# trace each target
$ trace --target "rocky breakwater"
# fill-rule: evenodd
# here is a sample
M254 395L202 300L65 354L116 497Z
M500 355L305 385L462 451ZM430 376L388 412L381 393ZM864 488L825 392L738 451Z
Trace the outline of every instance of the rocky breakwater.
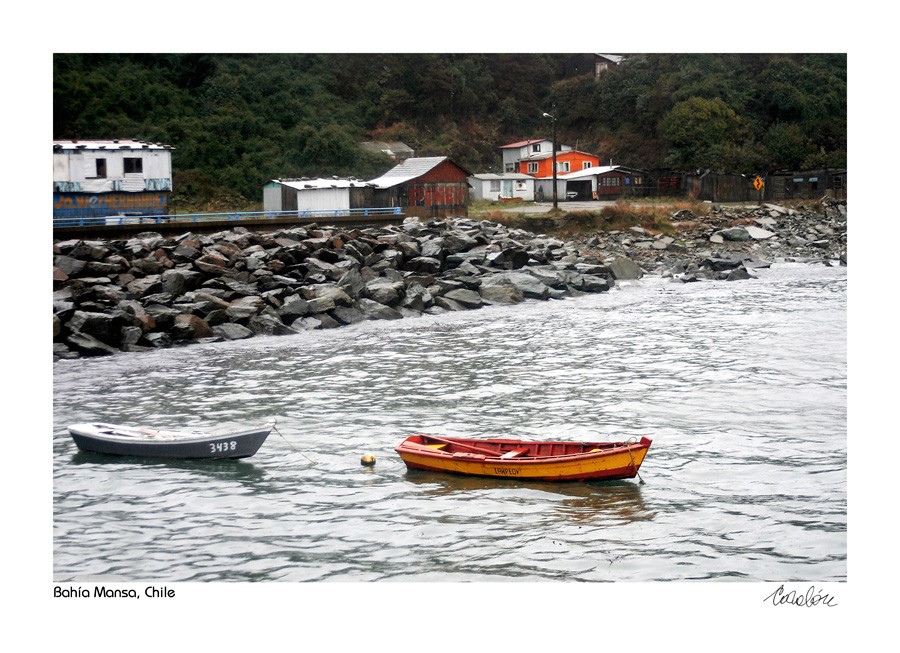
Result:
M691 282L705 280L737 280L753 278L753 270L766 267L775 262L803 262L815 264L847 265L847 209L845 201L826 200L820 205L789 208L775 204L737 208L719 208L711 206L707 213L699 215L685 209L670 216L675 233L655 233L640 227L588 236L582 239L581 245L592 248L602 260L624 258L639 264L641 273L665 277L677 282Z
M586 247L490 222L459 219L422 221L410 217L402 225L348 230L310 225L265 234L240 228L211 235L183 234L174 238L147 231L127 240L67 240L54 242L53 351L55 360L151 349L193 343L243 339L258 335L289 335L303 330L332 328L368 320L391 319L473 309L492 304L512 304L529 299L546 300L607 291L619 277L640 274L634 265L624 259L607 265Z

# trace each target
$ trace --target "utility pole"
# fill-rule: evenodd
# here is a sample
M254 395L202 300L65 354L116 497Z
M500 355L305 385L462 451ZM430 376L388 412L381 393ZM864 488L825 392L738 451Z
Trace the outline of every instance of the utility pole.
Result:
M550 118L552 122L552 179L553 187L552 189L553 205L554 210L558 209L557 171L557 151L556 128L556 117L548 113L544 112L542 117ZM556 107L554 103L553 107L555 113Z

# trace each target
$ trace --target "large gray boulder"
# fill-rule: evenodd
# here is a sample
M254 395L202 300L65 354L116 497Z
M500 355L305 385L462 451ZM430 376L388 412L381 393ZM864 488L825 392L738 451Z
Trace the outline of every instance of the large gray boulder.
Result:
M255 296L244 296L236 299L232 301L225 312L234 320L240 320L247 319L259 313L265 307L265 302L261 297Z
M507 285L511 285L515 287L522 293L524 297L545 300L549 295L549 287L544 283L533 275L523 272L515 272L511 271L489 275L485 275L481 277L481 289L486 286Z
M76 332L69 335L66 341L73 348L82 353L89 355L110 355L116 353L117 349L86 333L80 333Z
M452 230L444 233L442 238L445 252L453 254L470 249L478 245L478 241L474 238L458 230Z
M291 295L285 299L282 305L278 310L279 314L284 322L289 324L295 320L308 314L309 312L309 306L307 301L298 295Z
M357 301L359 309L365 314L368 319L399 319L403 317L400 312L388 306L367 298L363 298Z
M403 266L403 270L423 274L436 274L440 272L441 267L441 263L438 258L431 256L420 256L408 260Z
M752 239L757 240L763 240L771 238L777 235L775 233L759 227L749 225L744 227L744 228Z
M118 310L108 313L81 311L76 310L68 320L66 327L71 333L88 335L102 341L111 346L117 345L121 337L121 330L123 326L127 326L131 323L122 310Z
M747 241L751 239L750 233L748 231L746 227L733 227L731 228L723 229L716 232L723 237L725 241L740 242Z
M381 304L392 306L400 302L405 290L405 284L401 281L392 281L386 278L378 278L367 283L361 294L366 298Z
M356 307L349 307L337 306L330 314L338 321L342 324L353 324L364 321L368 319L365 313Z
M613 276L616 280L633 280L640 279L643 275L643 271L639 265L631 259L626 257L618 257L609 265L610 271Z
M479 293L484 301L491 304L513 304L518 303L524 300L524 296L521 290L517 287L511 284L486 285L482 284L479 288Z
M226 340L236 340L248 338L254 335L253 331L246 327L236 323L225 323L212 327L212 329L214 334L223 338Z
M85 268L87 264L86 262L73 257L62 255L54 256L54 267L59 269L68 276L74 276L81 272Z
M298 333L296 330L286 325L277 317L268 313L252 316L248 322L247 327L256 334L281 336L282 335L289 335Z
M584 292L588 292L592 293L609 291L610 285L606 278L588 274L583 274L581 279L581 283L578 289Z
M402 307L411 310L421 312L433 303L433 297L429 290L421 284L417 282L412 282L406 288L405 295L401 303Z
M468 308L479 308L483 303L481 295L477 292L473 290L465 288L460 288L446 292L443 297L459 303Z

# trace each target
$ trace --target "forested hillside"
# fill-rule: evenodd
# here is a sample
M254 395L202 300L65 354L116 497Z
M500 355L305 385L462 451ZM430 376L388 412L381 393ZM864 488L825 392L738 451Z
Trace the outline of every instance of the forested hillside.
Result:
M364 153L357 143L368 140L401 140L415 149L418 156L447 155L472 172L501 169L499 145L531 137L550 137L551 126L541 113L556 111L559 140L618 164L648 169L667 168L746 172L821 167L846 167L847 138L847 82L845 54L633 54L595 80L589 56L558 54L66 54L54 55L54 138L134 138L173 145L175 205L227 209L261 201L261 186L271 178L337 175L371 179L393 166L388 158Z

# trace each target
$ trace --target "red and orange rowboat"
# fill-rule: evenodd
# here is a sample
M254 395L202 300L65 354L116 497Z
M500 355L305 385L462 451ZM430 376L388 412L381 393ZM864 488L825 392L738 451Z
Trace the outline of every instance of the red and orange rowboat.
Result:
M582 442L544 441L532 442L508 439L478 439L434 436L419 434L408 437L395 449L409 469L416 469L469 475L547 481L579 481L635 478L652 442L650 438L632 439L626 442Z

